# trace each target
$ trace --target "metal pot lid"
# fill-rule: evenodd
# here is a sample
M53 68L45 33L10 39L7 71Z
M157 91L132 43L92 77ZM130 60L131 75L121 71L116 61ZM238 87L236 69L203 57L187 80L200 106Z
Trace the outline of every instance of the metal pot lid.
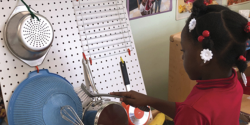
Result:
M98 125L128 125L128 121L127 114L125 110L122 106L115 103L114 104L110 104L107 106L102 110L98 119Z
M19 35L19 37L23 43L29 50L34 51L40 51L45 49L48 48L53 40L53 30L51 25L48 21L47 19L42 16L37 14L37 16L40 20L39 22L36 18L32 19L30 15L25 18L22 22L20 26Z

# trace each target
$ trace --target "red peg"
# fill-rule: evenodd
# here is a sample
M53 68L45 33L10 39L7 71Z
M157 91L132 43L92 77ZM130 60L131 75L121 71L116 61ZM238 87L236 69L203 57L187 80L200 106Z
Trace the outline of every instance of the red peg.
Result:
M92 66L92 60L89 56L89 61Z
M128 51L129 55L131 55L131 53L130 49L126 50Z
M202 42L204 40L204 36L199 36L198 39L199 42Z
M242 54L239 58L239 60L246 61L246 59Z
M85 53L83 51L83 56L86 61L87 59Z
M209 37L210 36L210 32L208 30L204 30L206 31L203 31L202 35L205 37Z
M37 65L36 67L37 71L37 73L39 73L39 69Z

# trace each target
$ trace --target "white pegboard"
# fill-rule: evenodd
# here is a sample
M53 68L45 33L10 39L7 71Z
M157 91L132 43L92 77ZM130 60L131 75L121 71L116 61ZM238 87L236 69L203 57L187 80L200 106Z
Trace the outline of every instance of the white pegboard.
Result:
M81 43L79 40L78 30L77 25L75 19L74 10L70 1L61 1L25 0L33 9L37 11L48 19L51 23L53 27L54 31L54 40L51 48L49 52L42 65L39 66L40 69L48 69L50 72L58 74L64 77L74 85L72 86L78 86L84 81L83 77L82 54ZM24 79L26 79L29 72L36 70L35 67L30 67L19 60L12 55L7 48L4 42L3 37L3 31L5 23L15 7L18 1L12 0L3 0L0 4L0 51L1 55L0 66L0 79L4 100L6 108L10 98L13 92L20 82L21 83Z
M135 48L133 37L131 31L130 24L128 19L127 12L125 5L126 1L124 0L80 0L78 1L73 1L74 8L77 22L81 39L82 47L84 53L89 57L93 58L93 65L90 66L94 79L97 89L102 93L107 93L117 91L125 91L125 88L119 62L121 57L125 60L128 70L132 90L134 90L146 94L145 88L140 68L138 59ZM127 49L131 49L131 56L128 55Z
M79 1L73 1L77 22L79 28L79 32L81 37L82 47L85 54L92 59L104 58L109 56L118 55L116 54L126 53L128 49L133 50L132 44L133 42L131 39L130 28L127 20L128 20L126 13L126 9L122 0L109 0L93 1L81 0Z
M107 93L117 91L125 91L125 88L119 63L121 56L126 62L131 85L131 90L146 94L145 88L138 59L127 13L126 4L126 0L88 0L72 1L66 0L62 1L58 0L25 0L27 4L44 16L50 21L54 29L54 41L50 50L43 64L38 67L41 69L48 69L50 72L58 74L64 77L73 84L74 87L79 87L81 83L84 83L84 78L82 60L82 52L85 52L87 56L93 58L93 65L90 66L96 86L100 93ZM7 107L10 98L15 89L23 80L27 78L28 73L36 68L28 66L14 57L7 48L3 40L3 30L5 23L12 12L17 3L17 0L2 0L0 3L0 52L1 56L0 65L0 81L2 89L5 105ZM127 52L127 48L131 49L131 57ZM120 101L117 99L113 99L113 101Z

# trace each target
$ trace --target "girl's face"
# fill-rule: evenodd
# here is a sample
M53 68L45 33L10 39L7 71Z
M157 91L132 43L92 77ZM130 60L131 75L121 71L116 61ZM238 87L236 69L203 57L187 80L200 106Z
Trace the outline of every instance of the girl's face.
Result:
M201 46L195 44L190 33L189 34L188 28L189 27L185 26L181 34L181 42L182 50L180 51L183 51L183 55L182 57L185 70L189 76L190 79L193 80L197 80L201 79L201 70L202 62L200 55L201 50Z

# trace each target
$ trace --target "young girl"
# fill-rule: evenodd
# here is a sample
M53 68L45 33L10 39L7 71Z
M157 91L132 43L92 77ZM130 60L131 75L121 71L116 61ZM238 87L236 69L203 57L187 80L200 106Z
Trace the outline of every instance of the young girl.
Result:
M127 104L137 107L148 105L173 118L176 125L239 125L239 120L240 110L243 92L241 84L239 83L236 71L232 67L237 66L242 75L248 65L243 55L245 51L247 38L250 38L250 23L243 17L239 14L225 7L218 5L212 5L206 6L203 0L195 0L191 16L189 17L185 26L182 31L181 40L183 55L184 67L191 80L197 80L197 83L185 101L180 103L178 102L169 102L144 95L133 91L129 92L120 92L110 93L115 95L124 96L121 100ZM244 75L241 76L245 79Z

